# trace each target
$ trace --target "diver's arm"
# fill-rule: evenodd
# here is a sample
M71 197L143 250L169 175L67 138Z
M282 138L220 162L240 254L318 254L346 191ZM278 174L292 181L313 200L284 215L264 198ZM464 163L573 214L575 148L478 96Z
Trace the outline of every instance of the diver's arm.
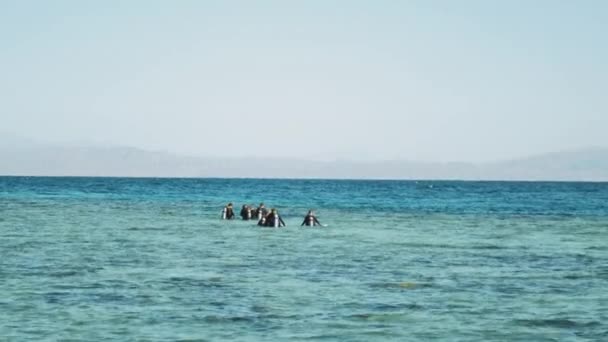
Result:
M315 216L314 218L314 222L320 226L322 226L322 225Z
M279 217L279 220L283 227L287 226L285 224L285 223L281 217Z

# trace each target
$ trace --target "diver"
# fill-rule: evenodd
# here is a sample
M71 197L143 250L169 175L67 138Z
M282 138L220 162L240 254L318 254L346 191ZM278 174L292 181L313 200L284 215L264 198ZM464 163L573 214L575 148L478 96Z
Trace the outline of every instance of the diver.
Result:
M301 225L302 226L306 225L307 226L322 226L322 225L318 220L314 214L313 210L309 210L303 221Z
M268 212L266 208L265 207L264 203L260 203L257 209L255 209L255 215L257 216L258 220L260 220L265 216L266 216Z
M234 212L232 203L229 203L223 208L222 213L222 219L225 220L229 220L233 219L235 215Z
M266 226L266 221L268 214L264 214L259 220L257 224L259 226Z
M241 216L243 220L250 220L252 217L252 212L251 207L247 205L243 205L241 210L240 215Z
M285 227L285 224L283 220L276 209L274 207L268 215L267 214L265 225L267 227L274 227L276 228L281 227Z

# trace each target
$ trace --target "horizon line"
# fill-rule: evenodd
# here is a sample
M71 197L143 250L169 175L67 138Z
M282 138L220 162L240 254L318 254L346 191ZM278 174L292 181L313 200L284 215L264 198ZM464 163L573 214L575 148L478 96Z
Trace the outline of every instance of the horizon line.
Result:
M594 151L599 151L608 152L608 146L593 145L567 148L559 150L552 150L499 159L480 161L452 160L443 161L435 159L430 160L412 159L406 157L402 158L364 159L355 159L348 157L333 157L323 158L305 157L301 158L288 156L223 156L203 155L186 152L179 152L152 148L140 147L131 145L111 144L104 145L91 142L62 141L52 142L43 142L33 139L20 137L34 143L33 147L40 148L51 148L55 147L64 148L122 149L129 149L147 153L155 153L184 158L208 159L233 161L255 159L310 162L319 163L359 163L363 164L403 162L409 163L432 164L457 164L482 165L513 162L539 157L561 154ZM20 136L12 134L15 138Z
M456 178L452 179L446 178L431 179L417 178L325 178L321 177L317 178L281 177L242 177L196 176L181 176L177 177L173 176L103 176L81 175L10 175L0 174L0 178L97 178L120 179L174 179L193 180L197 179L204 180L287 180L310 181L378 181L401 182L468 182L491 183L608 183L608 180L579 180L523 179L466 179Z

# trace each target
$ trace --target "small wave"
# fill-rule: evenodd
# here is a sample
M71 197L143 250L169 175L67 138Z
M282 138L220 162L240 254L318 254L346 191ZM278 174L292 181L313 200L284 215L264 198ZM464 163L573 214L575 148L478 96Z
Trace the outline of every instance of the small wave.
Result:
M68 292L49 292L44 294L45 301L50 304L57 304L68 298L71 294Z
M130 227L126 229L130 231L166 231L167 229L168 228L156 227Z
M199 288L222 287L227 286L221 282L221 277L215 277L204 279L185 277L171 277L162 282L178 287L188 288L187 287Z
M205 322L214 323L224 323L245 322L254 322L256 319L256 317L248 316L225 316L211 315L207 315L209 316L204 316L203 319Z
M450 249L473 250L499 250L508 249L508 247L497 245L492 244L482 245L484 244L476 245L460 245L442 244L420 243L402 243L396 242L392 244L398 245L405 248L422 248L445 249Z
M390 311L411 310L419 310L423 308L423 306L413 303L388 304L383 303L379 304L371 305L374 310L390 312Z
M608 246L591 246L584 249L589 250L593 250L604 251L608 251Z
M346 317L356 320L373 321L377 322L396 321L401 321L408 314L401 312L392 312L388 313L363 313L353 314Z
M313 335L301 337L300 338L304 340L340 340L344 338L344 336L343 335L333 334L322 334L318 335Z
M584 322L580 322L569 319L561 318L555 319L523 319L515 320L516 324L525 326L534 327L543 327L566 328L582 328L599 326L601 324L596 321Z
M405 282L388 282L384 283L371 283L369 287L376 288L399 289L419 289L432 287L434 285L427 283Z
M568 274L563 277L565 279L571 280L586 279L593 279L594 277L593 275L589 274Z
M55 289L62 290L72 290L93 289L100 289L106 287L102 283L96 282L92 282L94 283L90 283L68 284L58 284L51 286Z
M475 249L492 250L497 250L506 249L506 247L495 245L473 245L475 246L470 246L471 249Z
M48 277L59 278L69 277L74 276L79 274L81 272L75 271L61 271L57 272L53 272L46 274Z

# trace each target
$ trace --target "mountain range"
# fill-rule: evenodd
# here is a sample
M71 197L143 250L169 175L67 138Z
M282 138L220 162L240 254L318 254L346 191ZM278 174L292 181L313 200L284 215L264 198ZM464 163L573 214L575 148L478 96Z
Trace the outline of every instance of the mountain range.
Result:
M278 158L209 158L178 155L166 152L150 151L131 147L111 146L44 144L13 138L5 138L0 140L0 175L43 176L99 176L122 177L184 177L295 178L360 179L431 179L464 180L595 181L608 181L608 148L591 148L543 154L519 159L484 163L453 163L402 161L365 162L361 161L314 161Z

